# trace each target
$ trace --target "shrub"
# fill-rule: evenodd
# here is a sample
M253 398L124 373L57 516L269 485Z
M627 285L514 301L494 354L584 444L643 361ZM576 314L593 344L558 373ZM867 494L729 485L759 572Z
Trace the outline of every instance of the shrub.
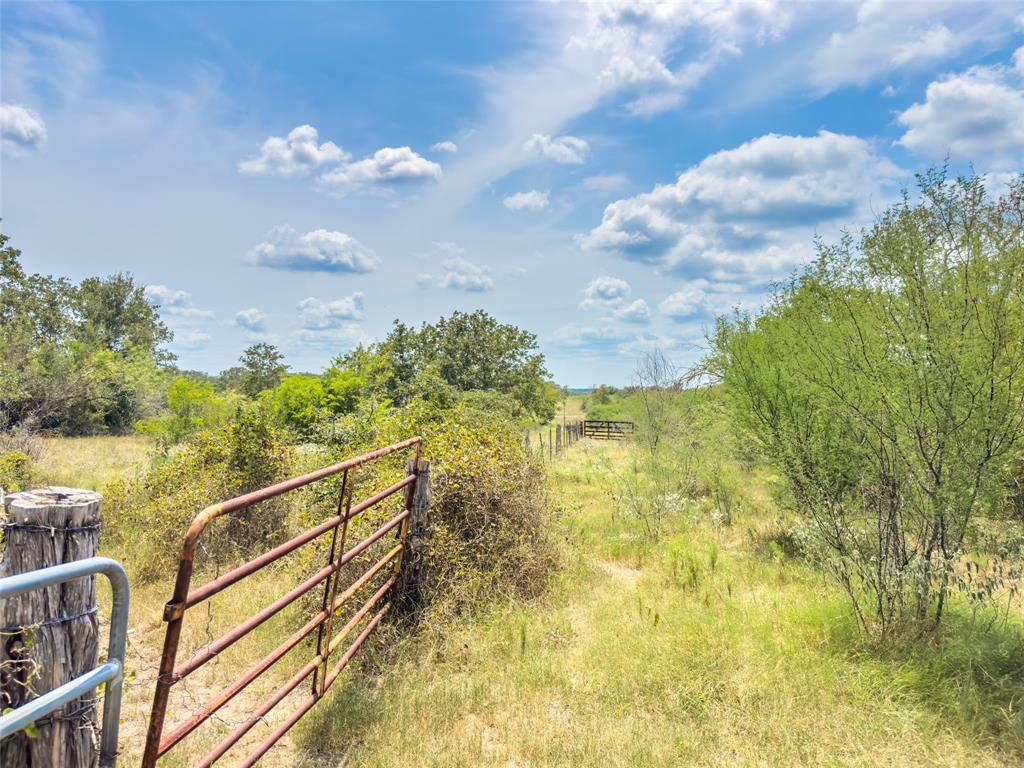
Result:
M300 436L309 434L317 422L325 403L325 392L320 377L300 374L293 374L285 377L277 387L271 391L270 401L275 416L281 423Z
M523 444L521 433L507 421L466 425L457 418L445 420L427 432L426 455L433 457L433 484L431 545L427 557L429 607L436 620L494 600L513 596L532 597L542 593L557 559L557 549L542 468Z
M239 412L232 423L214 430L204 430L166 455L157 455L151 467L137 480L121 480L106 488L109 545L122 550L121 558L129 564L132 574L144 582L171 573L176 564L183 536L194 516L208 505L280 481L290 474L294 461L291 449L271 426L258 408L252 406ZM261 551L281 539L288 530L286 500L274 500L219 519L204 537L202 551L204 562L225 562L240 554Z
M168 388L167 397L167 413L160 416L141 420L136 423L136 431L154 437L164 450L199 431L216 427L225 423L231 412L229 400L215 393L212 384L184 376L177 376Z
M426 555L422 613L427 627L442 628L452 616L496 600L515 595L530 597L542 592L557 558L557 547L542 469L523 444L521 431L514 421L498 412L466 408L438 409L418 400L403 408L392 408L364 400L357 412L338 419L329 449L331 460L338 460L418 434L424 437L423 456L431 461L432 491L430 545ZM357 487L357 497L363 498L375 489L394 481L397 463L380 462L367 467ZM325 484L318 484L326 498L337 492Z
M31 459L26 453L15 450L5 450L0 453L0 494L20 491L28 488L31 482Z
M951 182L935 172L921 179L922 203L908 200L886 212L858 243L847 235L837 246L820 246L817 260L780 289L763 315L720 321L713 343L712 369L721 376L739 425L788 481L799 511L814 523L820 541L831 550L830 567L848 594L861 626L887 633L909 624L931 628L940 620L950 582L965 550L965 540L977 520L1003 508L1015 451L1024 439L1021 417L1024 315L1024 181L1013 182L1006 197L991 201L978 177Z

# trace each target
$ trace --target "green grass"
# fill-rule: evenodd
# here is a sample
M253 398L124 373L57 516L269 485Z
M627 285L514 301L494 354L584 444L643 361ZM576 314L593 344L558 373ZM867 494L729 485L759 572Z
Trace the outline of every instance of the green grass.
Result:
M1017 618L1006 629L984 632L955 609L943 633L931 642L875 647L858 634L842 595L817 572L799 562L757 553L749 531L777 526L773 514L752 511L728 528L713 526L696 510L680 515L659 543L642 538L633 522L615 514L605 477L608 464L625 460L625 446L582 444L553 466L551 483L563 506L568 559L553 588L540 602L497 606L424 646L409 641L398 653L397 669L382 676L356 677L299 725L296 740L307 766L408 765L455 766L889 765L894 766L1018 765L1024 757L1024 636Z
M1017 609L1006 626L987 631L955 603L940 634L929 641L873 643L858 634L843 596L819 571L764 544L781 530L764 475L745 475L740 510L729 528L712 524L700 499L670 520L660 541L646 539L636 522L616 512L610 476L628 460L628 445L583 442L550 465L550 486L564 540L564 560L551 589L538 600L494 605L447 628L388 642L393 628L378 639L391 650L368 648L324 700L262 762L269 766L714 766L1014 766L1024 761L1024 629ZM133 598L122 746L126 765L138 762L163 630L160 613L170 582L138 586ZM134 437L51 443L44 458L48 481L95 488L144 461L146 444ZM185 646L198 647L281 592L273 573L216 604L212 622L203 611L186 627ZM233 649L184 689L185 705L202 701L265 651L284 628L275 626ZM185 765L288 673L286 667L272 674L173 762ZM249 743L263 737L297 703L291 698L250 736Z

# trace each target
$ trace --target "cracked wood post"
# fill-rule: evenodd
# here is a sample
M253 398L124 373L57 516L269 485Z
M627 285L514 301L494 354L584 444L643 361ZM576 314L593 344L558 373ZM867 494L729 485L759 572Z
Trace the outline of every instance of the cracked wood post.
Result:
M426 565L424 558L429 539L429 510L431 498L430 479L430 461L422 458L418 460L413 458L409 460L407 473L415 473L418 479L407 494L406 505L410 512L405 551L402 553L401 574L397 591L400 603L404 609L414 609L419 603L426 576Z
M94 577L88 577L33 591L0 602L0 708L14 707L96 667L98 663L98 626ZM48 487L9 495L4 502L3 557L0 563L0 576L13 575L94 556L98 550L101 495L91 491L60 487ZM98 765L97 692L72 702L35 722L33 735L21 731L0 743L0 766L7 768L91 768Z

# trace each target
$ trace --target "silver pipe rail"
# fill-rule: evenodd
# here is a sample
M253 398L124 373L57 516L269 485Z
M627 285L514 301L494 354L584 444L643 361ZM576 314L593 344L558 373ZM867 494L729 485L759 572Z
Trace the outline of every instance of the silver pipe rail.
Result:
M0 578L0 599L9 598L22 593L101 573L108 578L112 589L112 606L107 661L88 672L24 704L0 717L0 739L4 739L28 726L37 719L105 684L105 689L100 747L100 765L104 768L113 768L116 763L124 660L128 620L129 586L125 570L117 561L103 557L93 557L20 574Z

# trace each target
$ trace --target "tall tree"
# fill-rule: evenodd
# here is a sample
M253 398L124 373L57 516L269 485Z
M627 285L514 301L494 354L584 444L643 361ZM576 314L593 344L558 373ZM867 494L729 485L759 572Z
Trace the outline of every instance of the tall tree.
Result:
M133 348L162 359L169 357L159 347L171 339L171 333L160 319L157 309L145 297L144 286L137 284L131 276L123 273L117 273L106 278L88 278L82 281L74 295L74 310L78 317L79 335L84 342L117 352Z
M160 346L172 337L131 277L121 274L105 279L91 278L76 286L65 279L27 273L20 264L20 251L9 245L9 238L0 234L0 427L57 427L72 433L128 429L145 411L158 380L157 366L172 358Z
M283 354L272 344L261 342L249 346L243 353L239 360L244 371L240 381L242 391L251 397L255 397L262 391L276 387L289 367L283 363Z

